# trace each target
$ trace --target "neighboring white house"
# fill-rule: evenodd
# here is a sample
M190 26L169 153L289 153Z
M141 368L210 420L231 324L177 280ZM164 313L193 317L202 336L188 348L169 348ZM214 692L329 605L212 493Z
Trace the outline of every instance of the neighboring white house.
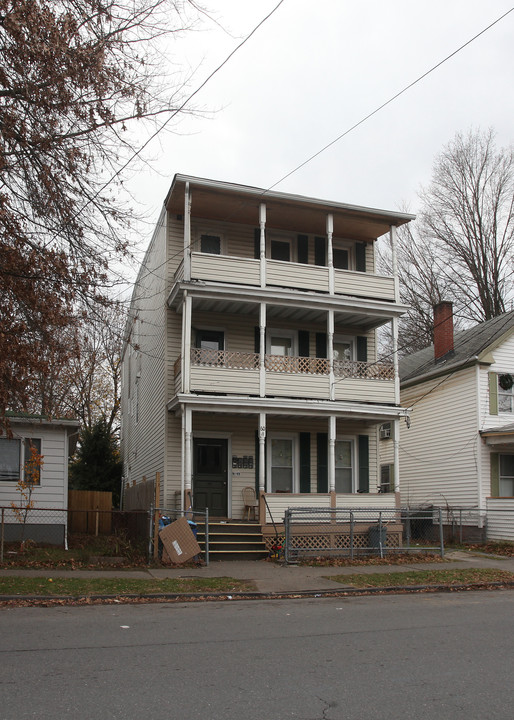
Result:
M410 409L410 429L403 422L399 442L399 453L402 482L401 493L402 504L433 504L438 506L489 509L488 536L514 537L514 504L514 310L454 335L451 303L441 303L434 312L434 345L400 360L401 404ZM510 525L510 529L495 530L497 523ZM382 452L381 459L388 457Z
M32 496L34 510L29 512L26 523L25 536L39 542L62 544L65 538L65 530L67 523L68 491L68 461L76 443L80 425L78 421L50 419L41 416L19 415L7 413L11 434L0 436L0 508L4 508L4 536L6 541L17 539L21 533L21 526L11 508L11 502L19 507L26 506L17 487L18 480L23 476L25 463L29 459L32 446L44 459L39 475L39 483L35 486Z
M398 473L391 482L391 494L379 494L378 437L382 423L397 425L404 412L400 405L398 377L394 363L377 362L376 328L391 322L396 339L397 318L407 310L399 301L398 279L376 274L375 240L389 232L396 253L396 227L412 220L412 216L176 174L134 287L122 364L122 423L121 440L125 482L129 487L160 474L161 507L207 507L215 517L242 518L244 486L254 486L261 501L260 519L265 522L264 495L276 519L291 505L395 507Z

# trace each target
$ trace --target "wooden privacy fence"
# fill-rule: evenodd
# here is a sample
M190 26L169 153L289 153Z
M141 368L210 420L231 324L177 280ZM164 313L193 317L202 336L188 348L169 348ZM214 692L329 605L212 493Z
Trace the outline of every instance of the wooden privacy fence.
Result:
M112 492L91 491L69 490L68 495L68 528L70 533L99 534L111 534L112 518L111 514L112 506Z

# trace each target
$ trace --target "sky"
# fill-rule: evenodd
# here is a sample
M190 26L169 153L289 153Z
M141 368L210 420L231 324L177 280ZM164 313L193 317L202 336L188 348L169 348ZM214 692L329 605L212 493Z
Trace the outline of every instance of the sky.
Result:
M316 0L283 0L282 4L195 97L192 103L203 112L198 117L187 115L160 134L145 148L146 165L135 170L126 185L136 210L147 219L137 230L136 243L145 249L175 172L255 186L369 207L417 213L419 188L429 183L435 157L457 132L494 127L499 148L513 143L514 93L514 11L384 108L282 182L274 184L455 51L511 8L511 1L455 0ZM162 54L178 74L192 74L189 85L191 93L214 71L267 14L277 6L278 0L204 0L209 15L195 31L167 40Z

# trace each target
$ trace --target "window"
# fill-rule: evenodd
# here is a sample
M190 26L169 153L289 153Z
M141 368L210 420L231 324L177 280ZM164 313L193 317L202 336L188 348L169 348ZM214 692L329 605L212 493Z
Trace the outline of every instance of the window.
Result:
M203 253L214 254L221 255L221 237L217 235L203 234L200 237L200 251Z
M379 493L385 493L394 492L394 481L393 472L394 466L390 464L380 465L380 478Z
M498 412L512 413L514 410L513 391L512 380L511 376L507 374L500 374L498 377Z
M24 470L24 480L27 480L25 464L31 459L33 449L37 455L41 455L41 439L35 438L26 438L23 442L24 458L23 456ZM40 469L38 466L34 479L34 484L40 485Z
M0 481L9 482L19 482L21 475L21 470L26 462L30 459L32 446L39 456L41 453L41 439L35 438L18 439L0 438ZM40 471L38 471L36 484L40 484Z
M297 356L296 341L296 332L294 331L269 329L267 336L267 346L266 350L267 354L285 357Z
M278 436L274 437L270 436L268 444L268 462L270 491L273 493L290 493L295 492L296 482L296 471L297 465L296 458L297 448L296 437L292 436Z
M350 268L351 258L350 251L350 247L341 241L337 240L334 240L333 243L332 253L333 257L333 267L336 269L340 269L345 270Z
M499 457L499 493L500 497L514 497L514 455L506 455L501 454Z
M391 439L392 435L392 424L389 422L385 423L383 423L380 427L379 434L380 440L384 440Z
M352 361L354 358L354 340L349 337L338 335L334 335L333 350L334 361Z
M337 493L351 493L355 491L354 472L354 441L350 439L341 439L336 441L335 446L335 489Z
M285 261L289 262L291 258L291 249L289 241L285 240L271 240L270 245L270 251L271 259Z
M223 363L223 356L219 353L224 350L224 332L216 330L196 330L196 347L202 351L200 354L202 363L210 365L217 365Z
M20 440L16 439L0 438L0 481L17 482L20 478L21 454Z

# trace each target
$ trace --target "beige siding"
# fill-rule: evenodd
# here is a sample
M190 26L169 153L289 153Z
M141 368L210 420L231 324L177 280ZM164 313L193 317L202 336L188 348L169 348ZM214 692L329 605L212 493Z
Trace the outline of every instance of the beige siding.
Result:
M260 264L258 260L206 254L196 252L192 254L192 278L200 278L203 280L217 282L235 282L248 285L257 286L260 284Z
M320 376L304 374L291 374L279 372L266 372L266 396L273 396L282 397L323 398L328 399L329 395L329 380L328 376Z
M209 390L210 392L255 395L259 394L259 370L239 370L220 367L191 367L191 392L197 392Z
M388 404L394 404L394 380L382 380L347 378L336 379L336 400L342 400L360 402L370 402Z
M122 446L125 478L131 483L142 481L143 476L149 479L155 477L156 472L160 472L162 478L164 469L164 459L166 411L165 404L167 392L165 369L166 306L165 300L168 278L166 260L166 214L163 212L141 267L131 301L131 339L124 355L123 366L122 411L124 415Z
M366 273L343 270L335 270L335 292L339 294L351 295L381 299L394 300L394 278L376 276Z
M311 265L272 260L268 260L266 264L266 284L275 286L311 290L319 292L328 292L328 268Z
M479 504L478 487L477 455L480 438L478 432L475 369L470 368L446 377L444 381L440 378L402 391L401 403L403 407L412 407L410 430L401 422L400 441L400 468L402 504L431 503L438 505L470 506Z

